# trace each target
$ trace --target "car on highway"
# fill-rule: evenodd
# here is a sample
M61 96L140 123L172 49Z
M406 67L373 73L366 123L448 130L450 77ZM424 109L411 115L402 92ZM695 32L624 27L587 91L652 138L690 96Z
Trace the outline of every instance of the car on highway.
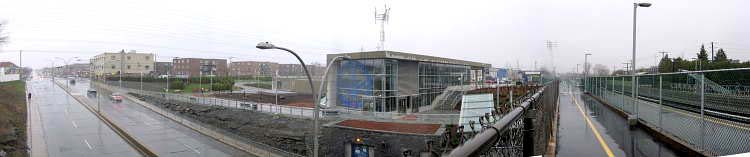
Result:
M96 96L97 95L97 91L94 89L88 89L87 91L87 95L90 96Z
M119 93L112 93L110 97L110 99L114 101L118 101L118 102L123 100L123 96Z

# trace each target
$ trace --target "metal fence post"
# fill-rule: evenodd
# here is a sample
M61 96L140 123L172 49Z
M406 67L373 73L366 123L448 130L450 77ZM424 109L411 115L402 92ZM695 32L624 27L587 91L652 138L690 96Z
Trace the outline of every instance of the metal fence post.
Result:
M534 114L533 109L531 110L527 110L526 116L524 116L523 121L523 128L524 126L523 133L523 155L521 156L528 157L529 157L534 155L534 136L533 119L532 115ZM528 111L532 111L533 112L528 112Z
M639 77L635 76L633 76L634 80L633 86L634 84L633 91L633 107L636 119L639 118L639 112L638 97L638 87L640 86Z
M659 115L658 113L659 121L659 125L658 125L660 130L663 130L662 118L663 106L663 101L662 103L663 97L662 99L663 84L662 80L663 76L661 75L659 75L659 109Z
M620 97L622 98L622 102L620 104L620 108L621 110L625 110L625 96L626 98L625 91L625 76L622 77L622 82L620 82L620 87L622 87L622 89L620 91Z
M701 138L700 136L701 142L701 148L704 149L705 149L705 123L704 110L705 102L704 104L705 97L704 99L705 93L705 77L704 73L701 73L700 92L701 98L700 96L701 104L700 112L701 114Z

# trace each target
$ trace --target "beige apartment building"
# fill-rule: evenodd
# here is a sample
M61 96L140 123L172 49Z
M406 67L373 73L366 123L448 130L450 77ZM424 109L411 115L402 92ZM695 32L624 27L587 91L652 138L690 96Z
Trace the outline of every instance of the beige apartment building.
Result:
M139 53L133 50L125 52L124 51L112 53L113 52L105 52L101 54L97 55L90 59L91 67L94 75L98 77L105 76L109 76L118 75L121 71L124 76L136 76L142 74L146 75L152 72L154 68L154 53Z

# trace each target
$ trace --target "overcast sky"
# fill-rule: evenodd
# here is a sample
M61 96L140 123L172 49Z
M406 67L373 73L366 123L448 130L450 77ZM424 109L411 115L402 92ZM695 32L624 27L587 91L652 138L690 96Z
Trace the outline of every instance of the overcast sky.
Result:
M238 57L233 61L242 60L274 61L284 63L297 63L291 55L275 50L258 50L254 47L258 42L267 41L295 50L309 63L325 63L324 54L374 50L379 40L379 26L374 19L375 7L382 8L383 0L331 0L199 1L174 0L170 1L146 0L111 1L96 0L0 0L0 20L5 20L9 27L3 32L11 38L10 43L1 47L0 61L18 61L18 50L25 50L23 62L36 68L62 63L53 57L70 58L76 56L86 59L101 52L112 52L124 49L155 53L158 61L168 61L172 57L195 57L218 58ZM552 57L560 72L575 70L576 64L582 64L584 51L591 52L590 61L594 64L621 67L631 56L633 0L513 0L461 1L405 0L406 1L386 1L391 9L391 18L386 27L386 49L396 51L490 63L495 67L520 66L526 69L533 68L535 60L539 67L552 65ZM716 41L716 47L725 48L729 57L750 61L750 0L653 0L651 8L638 8L638 52L637 63L639 67L653 65L658 51L670 51L672 56L693 57L701 44ZM552 53L545 46L546 39L559 43Z

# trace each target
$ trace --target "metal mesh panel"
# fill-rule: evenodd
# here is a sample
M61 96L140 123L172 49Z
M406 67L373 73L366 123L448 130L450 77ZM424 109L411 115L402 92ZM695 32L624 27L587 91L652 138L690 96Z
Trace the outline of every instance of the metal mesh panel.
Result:
M662 74L657 75L651 74L637 76L637 80L632 80L632 76L604 77L588 78L583 80L589 81L584 88L590 90L591 94L605 100L616 108L628 113L637 114L640 121L647 123L664 133L669 134L697 148L704 150L710 154L725 155L741 153L750 151L750 145L745 144L750 140L750 98L750 69L724 69L719 70ZM597 79L606 84L602 90L595 90L599 88ZM654 148L635 146L642 151L659 151L639 148ZM632 81L636 82L636 91L632 89ZM639 96L634 99L632 95L633 91ZM644 145L652 145L652 143L638 143Z

